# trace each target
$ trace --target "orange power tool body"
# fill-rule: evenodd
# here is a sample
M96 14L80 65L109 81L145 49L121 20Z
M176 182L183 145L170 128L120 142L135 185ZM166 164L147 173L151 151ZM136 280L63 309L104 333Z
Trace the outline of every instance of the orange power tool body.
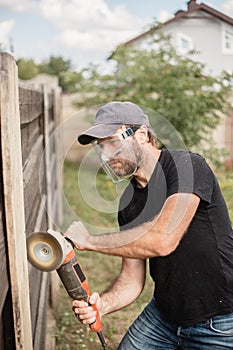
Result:
M27 239L27 247L28 259L33 266L43 271L49 271L56 270L69 296L75 300L83 300L89 303L90 294L90 290L87 279L82 270L80 265L77 260L73 243L68 239L58 232L50 229L46 232L36 232L29 235ZM96 305L91 304L92 308L96 311L96 318L95 322L89 325L91 330L97 333L104 350L107 346L102 333L102 322Z

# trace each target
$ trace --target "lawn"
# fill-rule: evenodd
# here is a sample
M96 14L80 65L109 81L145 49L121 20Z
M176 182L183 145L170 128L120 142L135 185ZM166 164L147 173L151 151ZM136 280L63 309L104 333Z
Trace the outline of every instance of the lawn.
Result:
M87 224L89 230L96 233L102 232L104 226L110 230L115 229L117 225L116 216L116 204L119 194L123 189L125 185L116 187L104 174L100 173L96 184L90 179L88 169L84 170L83 179L86 179L87 185L87 193L83 194L83 189L79 188L77 179L78 169L77 164L69 163L65 163L64 168L64 179L63 186L65 197L64 205L65 209L64 229L74 220L80 219ZM72 311L71 300L67 295L62 286L61 288L56 313L57 320L56 337L56 350L71 350L84 349L93 350L102 349L97 335L89 330L89 327L83 326L76 320ZM143 292L137 301L124 309L112 314L104 316L103 321L103 332L108 344L107 350L115 350L121 338L129 326L150 299L153 292L153 284L148 274L146 285ZM121 265L121 258L115 257L107 256L91 252L78 252L77 257L84 271L88 278L91 290L100 292L106 289L119 272ZM233 221L233 177L232 173L218 173L220 184L230 210L230 214ZM90 200L97 193L100 203ZM102 207L98 206L102 202Z

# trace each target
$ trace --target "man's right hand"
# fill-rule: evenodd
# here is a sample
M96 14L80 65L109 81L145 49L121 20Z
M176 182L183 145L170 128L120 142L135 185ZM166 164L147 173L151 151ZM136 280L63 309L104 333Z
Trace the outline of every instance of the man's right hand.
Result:
M85 325L94 323L96 319L96 311L92 308L91 304L96 304L97 307L101 318L101 308L102 302L100 296L97 292L93 292L95 293L92 293L89 300L89 304L86 302L82 300L73 300L72 305L73 303L73 310L76 316L81 323L85 324Z

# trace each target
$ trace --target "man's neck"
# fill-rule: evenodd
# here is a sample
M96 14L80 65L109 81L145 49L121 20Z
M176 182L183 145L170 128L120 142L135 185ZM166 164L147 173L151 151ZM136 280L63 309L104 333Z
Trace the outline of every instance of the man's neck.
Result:
M138 187L145 187L148 183L151 177L158 160L160 155L161 151L151 145L149 145L145 150L143 154L143 157L142 166L140 166L134 175L135 180L136 180Z

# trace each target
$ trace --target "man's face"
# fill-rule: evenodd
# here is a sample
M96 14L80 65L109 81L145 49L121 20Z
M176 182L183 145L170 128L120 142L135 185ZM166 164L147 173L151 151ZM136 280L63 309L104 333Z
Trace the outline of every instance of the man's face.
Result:
M108 167L111 172L118 178L123 179L132 176L136 171L140 163L141 159L141 150L140 146L134 136L124 139L122 135L122 130L120 129L116 134L108 138L96 141L94 148L95 148L101 160L102 164Z

